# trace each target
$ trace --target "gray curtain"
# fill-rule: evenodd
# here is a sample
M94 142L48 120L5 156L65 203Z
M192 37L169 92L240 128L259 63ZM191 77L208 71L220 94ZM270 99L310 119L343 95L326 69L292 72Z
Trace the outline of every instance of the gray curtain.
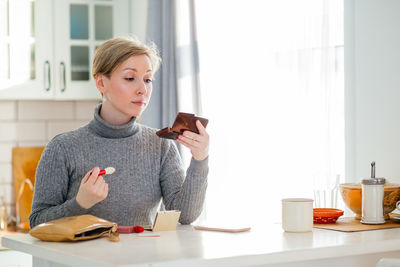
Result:
M199 73L198 51L196 35L194 0L172 0L168 1L158 0L148 0L147 38L146 42L154 42L159 49L162 60L161 66L155 77L153 84L153 89L152 98L147 109L142 115L141 122L151 127L160 128L171 126L178 112L192 112L200 115L201 109L199 85L199 81L198 77ZM191 33L185 35L186 40L184 45L178 45L182 38L182 32ZM185 86L181 85L180 79L184 79L190 83L185 82ZM188 94L191 98L187 99Z

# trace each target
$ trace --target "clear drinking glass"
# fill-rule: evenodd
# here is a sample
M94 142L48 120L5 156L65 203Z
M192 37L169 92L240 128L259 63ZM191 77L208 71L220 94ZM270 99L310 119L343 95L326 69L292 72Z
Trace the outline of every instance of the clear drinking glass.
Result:
M314 191L313 189L314 195L314 208L338 208L338 195L340 179L339 173L334 179L332 176L319 174L314 176Z
M8 217L7 207L3 197L1 195L0 198L0 230L7 231Z

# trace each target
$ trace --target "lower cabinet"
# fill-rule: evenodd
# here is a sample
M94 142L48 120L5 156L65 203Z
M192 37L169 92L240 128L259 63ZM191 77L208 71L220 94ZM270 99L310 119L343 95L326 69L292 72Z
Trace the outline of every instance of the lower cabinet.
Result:
M32 267L32 256L28 254L23 253L12 250L3 250L1 251L0 252L0 266L5 267Z

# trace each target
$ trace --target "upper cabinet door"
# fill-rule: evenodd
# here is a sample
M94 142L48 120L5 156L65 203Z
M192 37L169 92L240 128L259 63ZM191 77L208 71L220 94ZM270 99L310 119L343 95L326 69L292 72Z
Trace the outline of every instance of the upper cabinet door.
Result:
M106 40L115 36L126 35L130 32L129 16L130 0L0 0L0 99L59 99L63 100L100 99L100 95L91 76L91 64L96 47Z
M129 35L129 0L82 0L78 1L70 0L64 0L62 1L54 1L55 8L54 16L55 26L55 94L57 99L100 99L101 96L95 86L95 82L91 74L91 65L96 48L106 40L116 36L125 35Z
M16 1L8 0L4 0L0 2L0 99L49 99L54 97L54 90L52 90L53 70L52 7L52 0L20 0Z

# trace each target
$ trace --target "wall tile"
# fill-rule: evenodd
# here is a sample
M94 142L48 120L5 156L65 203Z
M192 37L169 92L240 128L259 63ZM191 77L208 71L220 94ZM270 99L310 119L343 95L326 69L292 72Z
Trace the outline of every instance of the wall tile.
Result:
M0 196L2 196L6 204L10 204L8 205L15 203L14 191L13 184L9 183L7 184L0 184Z
M76 122L74 121L50 121L48 122L47 135L47 140L49 140L49 141L55 136L61 133L73 130L77 128Z
M17 116L16 115L16 101L0 101L0 120L15 120Z
M74 118L74 108L75 106L73 101L18 101L18 120L39 120L64 119L69 120Z
M86 125L91 121L89 120L80 120L78 121L79 120L75 121L75 127L76 129Z
M0 122L0 142L5 141L15 141L17 136L16 131L16 123L14 122L6 122L2 121L4 122Z
M78 101L76 102L75 103L75 119L80 120L91 120L93 117L94 108L97 106L100 101Z
M20 141L37 141L46 140L47 135L46 134L46 124L43 120L42 122L38 121L39 122L17 122L17 140Z
M46 146L48 142L47 140L43 141L22 141L17 142L17 146L22 147L30 147L34 146L32 147L39 146Z
M11 163L0 163L0 184L11 183L12 183L12 167ZM1 194L1 190L0 192Z
M11 163L12 159L12 147L16 146L16 143L0 143L0 163Z

